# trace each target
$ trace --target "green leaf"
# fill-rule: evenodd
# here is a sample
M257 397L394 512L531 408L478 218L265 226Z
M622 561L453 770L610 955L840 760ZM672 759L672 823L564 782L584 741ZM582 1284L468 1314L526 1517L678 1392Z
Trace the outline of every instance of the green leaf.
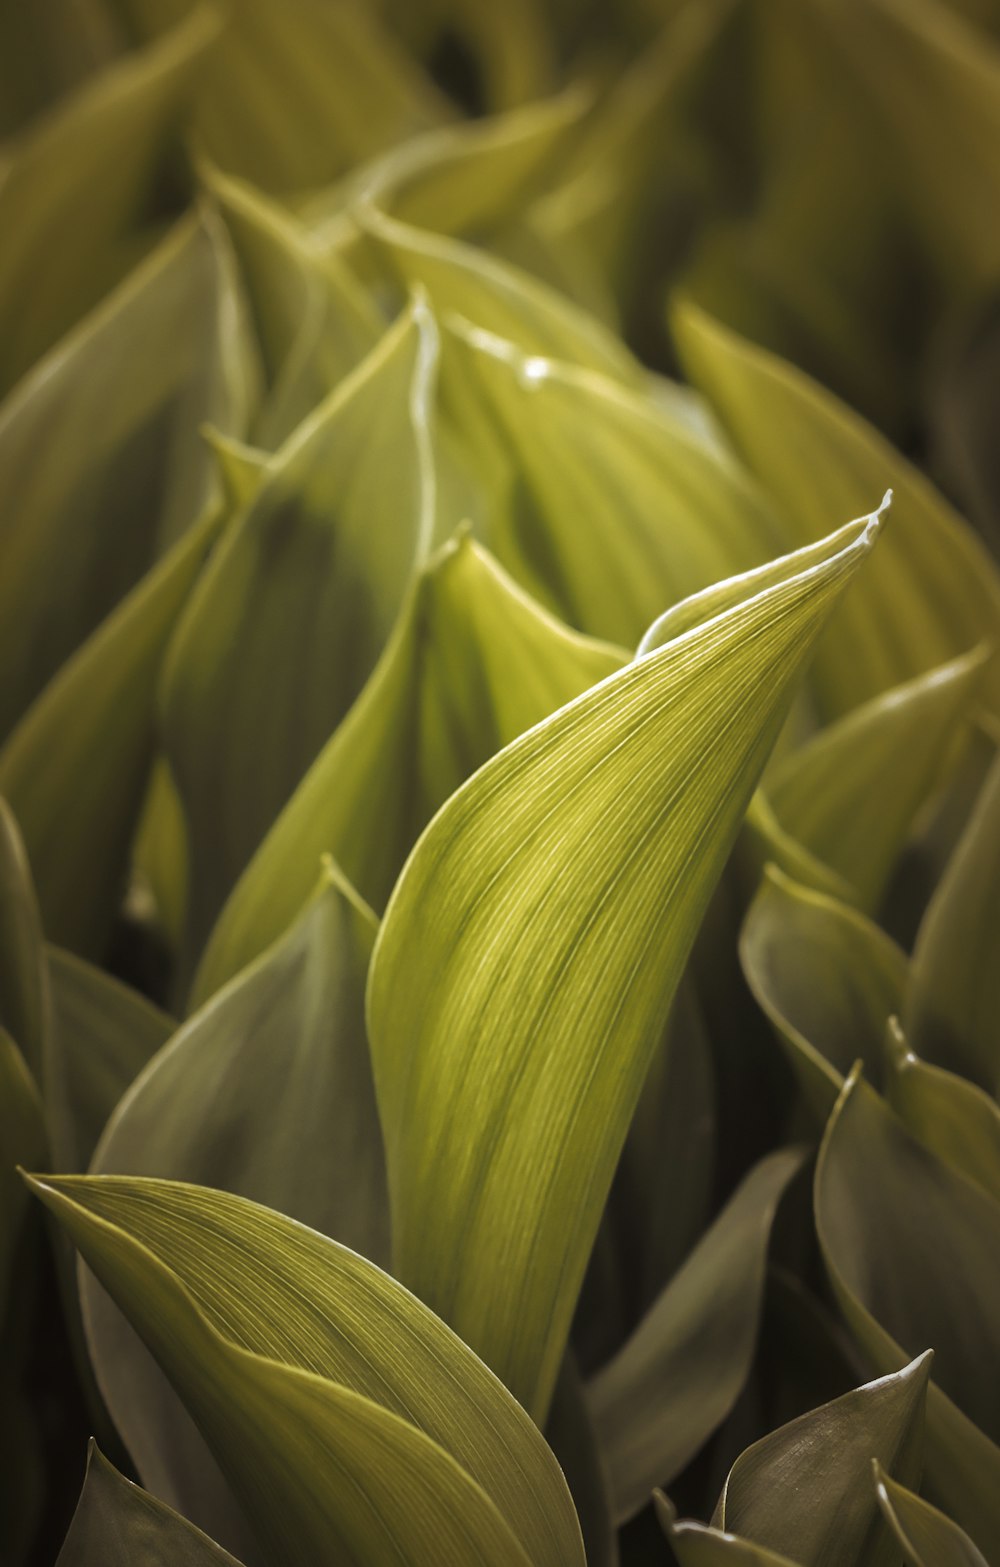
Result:
M887 1054L886 1091L890 1104L910 1131L950 1167L967 1176L1000 1203L1000 1109L994 1099L968 1080L920 1060L909 1048L895 1018L891 1018L887 1032Z
M41 920L26 851L18 824L5 799L0 795L0 1026L12 1034L35 1077L42 1077L49 1005L48 980Z
M116 51L118 33L99 0L53 0L43 11L9 2L0 7L0 136L5 140L47 106L54 103L106 63Z
M14 148L11 164L0 187L0 227L5 235L0 261L0 395L6 392L123 274L135 257L137 234L196 75L218 32L218 16L199 6L182 25L147 50L123 57L40 120Z
M185 220L116 291L28 376L0 410L0 535L6 566L0 582L0 657L5 673L0 705L0 734L5 734L65 661L147 571L160 553L195 521L218 488L211 459L197 431L202 419L213 419L223 431L240 431L247 416L251 380L238 315L229 296L233 276L224 235L215 220ZM137 342L142 345L142 373L136 371Z
M792 1552L802 1567L830 1567L848 1561L855 1567L894 1567L896 1556L868 1480L873 1457L908 1486L919 1478L931 1353L927 1351L901 1370L862 1386L770 1433L741 1454L730 1472L712 1524L780 1554Z
M589 1394L602 1451L610 1472L617 1522L623 1523L646 1505L655 1486L673 1481L727 1415L743 1387L753 1356L762 1301L769 1239L778 1202L804 1160L801 1150L783 1150L761 1161L745 1179L618 1354L590 1383Z
M232 1567L240 1567L235 1559L184 1518L119 1474L91 1440L83 1490L55 1567L133 1567L141 1561L145 1567Z
M409 850L425 823L476 767L531 726L616 669L625 659L617 650L573 634L534 604L467 535L461 535L438 551L418 578L383 657L351 712L327 743L240 879L211 936L194 985L195 1003L205 999L281 933L311 891L320 854L330 851L359 890L377 908L383 907Z
M222 168L271 191L293 193L324 184L360 160L449 116L448 104L398 46L371 7L320 4L315 0L288 0L279 13L265 0L243 0L227 16L227 27L202 76L192 118L197 141ZM122 7L142 37L158 31L187 8L191 0L119 0Z
M875 911L918 812L949 772L965 721L970 717L985 658L979 649L866 702L776 764L768 773L763 790L782 828L853 888L862 907Z
M1000 1277L1000 1205L918 1143L862 1079L852 1073L831 1116L817 1165L814 1196L816 1227L824 1261L838 1304L864 1353L878 1369L893 1369L921 1342L935 1346L935 1381L929 1392L925 1455L927 1487L989 1557L1000 1549L1000 1448L996 1445L997 1411L992 1386L982 1369L991 1363L997 1331L995 1304Z
M437 340L433 320L418 301L388 332L374 352L313 414L272 460L253 498L209 566L174 640L164 677L164 715L167 752L183 800L191 851L190 941L196 950L225 897L277 814L368 677L392 629L412 574L427 550L434 515L427 423Z
M209 511L139 583L64 666L25 715L0 752L0 788L18 817L32 868L46 934L55 941L83 953L100 951L121 889L127 853L151 763L154 725L154 698L166 645L207 552L220 530L220 516Z
M356 279L335 255L322 257L306 232L284 209L245 184L203 162L200 169L202 181L219 205L235 247L260 345L269 389L254 429L258 441L270 450L279 445L376 345L384 329L383 319Z
M61 1169L85 1169L114 1107L176 1026L173 1020L136 991L78 957L50 946L47 951L51 1004L50 1036L47 1047L47 1076L60 1085L61 1093L48 1107L53 1153Z
M689 1520L677 1520L675 1508L666 1496L658 1492L654 1494L657 1516L681 1567L802 1567L799 1563L717 1529Z
M907 1567L988 1567L985 1559L965 1533L942 1513L884 1473L876 1462L873 1467L878 1504L898 1543L905 1552Z
M235 1196L170 1182L106 1177L50 1177L33 1187L67 1228L94 1272L135 1324L181 1393L270 1553L282 1564L397 1561L422 1566L443 1560L563 1567L584 1563L578 1525L561 1473L539 1432L499 1382L427 1308L369 1262L297 1223Z
M388 1164L395 1259L399 1274L471 1343L533 1414L545 1415L586 1264L626 1133L692 941L785 711L792 684L826 612L868 549L875 523L850 524L833 543L785 562L786 580L620 671L506 748L446 803L418 843L392 895L376 946L369 984L369 1030Z
M47 1157L47 1137L41 1100L37 1086L21 1052L5 1028L0 1025L0 1321L6 1316L14 1263L27 1203L27 1195L16 1169Z
M740 937L740 959L746 981L784 1048L807 1103L821 1122L826 1120L854 1061L861 1056L871 1067L879 1068L887 1019L901 1009L908 978L907 956L871 921L851 907L795 882L771 864L747 915Z
M683 423L642 394L596 373L532 356L491 334L455 323L450 353L462 355L463 364L505 440L510 458L510 487L487 537L502 563L533 592L553 605L569 622L590 633L632 645L666 606L760 563L781 548L780 534L761 497L725 453L712 451Z
M93 1158L92 1173L158 1176L210 1186L256 1200L320 1231L381 1264L388 1256L388 1209L381 1141L364 1026L364 985L376 923L332 865L328 865L305 910L281 940L184 1025L150 1063L118 1107ZM86 1278L82 1285L92 1357L106 1402L146 1483L216 1537L229 1539L230 1501L183 1407L148 1353L101 1290Z
M781 506L793 539L803 543L826 530L831 516L858 513L891 484L894 496L894 525L872 568L846 597L818 650L811 676L827 718L841 714L884 691L968 651L977 641L995 639L1000 621L1000 576L980 541L921 474L864 421L800 371L748 343L689 306L675 312L674 332L688 373L709 398L744 460ZM983 676L982 697L994 712L1000 707L1000 660L994 657Z
M912 965L912 985L904 1015L904 1028L914 1051L924 1059L972 1079L995 1096L1000 1090L1000 1046L997 1039L997 1018L1000 1007L1000 927L996 918L996 899L1000 862L1000 761L995 760L946 872L926 911L917 936Z
M609 1479L582 1380L572 1353L567 1351L557 1383L544 1435L567 1479L579 1518L586 1551L587 1567L619 1567L618 1537L614 1522Z

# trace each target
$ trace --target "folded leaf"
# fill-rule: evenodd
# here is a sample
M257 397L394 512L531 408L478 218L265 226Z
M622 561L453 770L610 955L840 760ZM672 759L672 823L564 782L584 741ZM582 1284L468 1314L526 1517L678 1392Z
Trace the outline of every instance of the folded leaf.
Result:
M901 1008L908 978L907 956L871 921L849 906L799 884L771 864L746 918L740 937L740 960L747 983L783 1045L806 1100L820 1121L825 1122L854 1061L860 1057L876 1070L880 1067L886 1023Z
M747 1449L732 1466L712 1524L779 1554L791 1553L801 1567L828 1567L848 1561L855 1567L894 1567L897 1557L868 1479L873 1457L906 1485L915 1485L920 1473L925 1407L931 1355L928 1351L900 1370L856 1389L778 1429Z
M42 692L0 751L0 787L20 822L33 873L46 934L53 940L83 953L100 951L121 889L127 853L152 759L155 694L165 649L206 554L221 529L221 517L211 510L121 602Z
M681 1567L802 1567L797 1562L720 1530L689 1520L677 1520L675 1507L662 1493L654 1493L654 1500L659 1521Z
M745 1382L753 1356L762 1301L768 1245L775 1212L785 1188L804 1162L801 1150L785 1150L769 1156L751 1171L616 1357L592 1381L588 1390L603 1455L610 1471L617 1522L624 1522L646 1505L655 1486L669 1483L687 1464L729 1412Z
M218 17L199 6L182 25L146 50L124 56L36 124L18 145L0 189L0 222L5 238L0 259L0 396L120 278L135 255L136 238L171 141L197 75L218 35Z
M174 640L165 676L164 709L167 752L182 798L189 831L192 868L189 940L196 951L219 907L275 817L366 680L388 638L413 572L428 548L433 518L433 476L429 464L427 423L437 339L427 308L417 302L388 332L372 355L319 407L271 461L260 485L201 582Z
M891 484L897 516L884 551L845 600L819 647L811 675L827 718L838 715L898 684L967 652L977 641L996 639L1000 620L1000 574L977 537L923 477L870 426L798 370L749 344L691 307L677 310L673 329L687 370L722 420L742 457L781 507L794 539L804 542L828 528L830 515L856 513ZM992 711L1000 708L1000 659L993 658L983 677L982 698Z
M512 481L506 504L499 506L489 539L501 562L532 591L552 603L569 622L590 633L633 645L664 607L771 557L781 546L780 533L761 496L723 452L714 453L683 423L628 386L570 365L525 355L519 348L488 333L456 324L450 353L459 355L510 449Z
M995 1100L976 1085L963 1078L920 1060L910 1050L895 1018L890 1019L887 1031L886 1091L889 1102L907 1128L949 1166L969 1178L1000 1203L1000 1109Z
M920 808L948 774L965 721L969 718L983 669L983 653L977 650L862 704L771 769L764 785L769 803L784 830L855 889L860 905L870 912L877 908L895 864Z
M83 1490L55 1567L133 1567L140 1561L152 1567L157 1563L180 1567L238 1567L236 1559L178 1514L120 1475L91 1440Z
M817 1165L814 1193L816 1227L825 1265L841 1310L866 1356L879 1368L893 1368L921 1341L935 1346L934 1384L930 1388L925 1452L927 1487L989 1557L1000 1549L1000 1448L996 1445L997 1409L992 1386L982 1369L992 1361L996 1324L995 1302L1000 1268L1000 1205L963 1177L955 1173L910 1135L864 1081L851 1074L830 1120Z
M535 1416L544 1417L590 1250L625 1135L696 930L788 704L792 683L828 609L868 549L875 523L849 524L835 545L785 562L786 579L610 677L502 751L445 804L419 841L393 893L377 942L369 984L369 1030L388 1164L395 1262L400 1275L471 1343Z
M885 1474L876 1462L874 1472L878 1504L899 1545L904 1550L907 1567L988 1567L985 1559L965 1533L942 1513Z
M382 908L408 852L427 820L474 770L505 744L620 666L625 655L570 632L531 601L466 534L436 552L408 598L391 641L359 699L312 766L239 881L212 934L194 985L194 1002L202 1001L275 939L298 911L313 885L319 855L329 851L375 908Z
M538 1431L502 1385L428 1309L369 1262L291 1220L231 1195L172 1182L108 1177L49 1177L33 1186L69 1231L91 1267L143 1336L184 1398L268 1550L282 1564L396 1561L422 1567L439 1560L583 1567L578 1525L562 1475Z
M227 294L233 275L225 238L216 220L185 220L127 280L28 376L0 409L0 536L6 564L0 583L0 653L5 675L0 701L0 733L4 735L65 661L151 566L163 549L193 524L217 489L213 462L197 430L209 418L224 431L242 432L253 381L238 314Z
M995 760L953 856L925 914L917 936L912 965L912 985L903 1021L913 1051L928 1061L967 1076L995 1096L1000 1090L1000 1042L997 1037L997 1018L1000 1005L1000 927L996 918L996 899L1000 862L1000 759Z

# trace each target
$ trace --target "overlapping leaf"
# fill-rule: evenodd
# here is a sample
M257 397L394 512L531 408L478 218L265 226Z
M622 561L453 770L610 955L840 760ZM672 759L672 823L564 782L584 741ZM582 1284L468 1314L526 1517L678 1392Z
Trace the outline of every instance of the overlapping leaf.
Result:
M876 1492L879 1506L898 1543L904 1550L907 1567L987 1567L986 1561L966 1534L936 1509L882 1472L881 1468L875 1464Z
M902 1122L945 1163L964 1174L1000 1203L1000 1108L994 1099L969 1080L922 1061L909 1049L896 1020L892 1018L887 1033L888 1068L886 1074L886 1095Z

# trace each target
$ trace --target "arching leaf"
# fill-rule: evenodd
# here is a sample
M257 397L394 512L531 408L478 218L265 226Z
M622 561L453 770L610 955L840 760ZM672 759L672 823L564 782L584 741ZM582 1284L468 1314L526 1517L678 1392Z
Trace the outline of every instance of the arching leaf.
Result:
M935 1508L884 1473L879 1465L874 1463L874 1475L878 1504L899 1545L904 1550L907 1567L988 1567L985 1559L965 1533Z

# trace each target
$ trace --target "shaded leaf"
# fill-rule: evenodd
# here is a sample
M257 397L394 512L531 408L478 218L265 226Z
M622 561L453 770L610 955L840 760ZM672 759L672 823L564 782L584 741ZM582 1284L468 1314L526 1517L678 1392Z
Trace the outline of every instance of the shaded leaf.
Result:
M876 1462L874 1469L877 1500L883 1515L905 1554L907 1567L987 1567L985 1560L969 1538L951 1520L883 1472Z
M25 1214L27 1195L16 1168L46 1158L47 1138L41 1099L37 1086L20 1050L6 1030L0 1025L0 1321L7 1315L8 1295L13 1278L13 1265Z
M365 897L381 909L419 830L468 775L505 744L618 667L625 655L570 632L533 603L465 534L438 551L418 579L383 657L351 712L327 743L240 879L211 936L195 982L194 999L203 1000L277 936L301 906L313 884L319 855L330 851Z
M773 1025L810 1107L825 1122L853 1063L860 1055L872 1068L879 1068L887 1019L901 1008L908 977L907 956L871 921L851 907L795 882L771 864L746 918L740 937L740 958L745 978L757 1001Z
M86 1475L80 1499L55 1567L132 1567L139 1561L147 1567L239 1567L235 1559L185 1519L120 1475L92 1441L89 1449Z
M562 1475L539 1433L502 1385L430 1311L374 1265L299 1224L238 1197L172 1182L108 1177L49 1177L33 1186L70 1232L89 1264L142 1334L184 1397L268 1549L281 1563L395 1559L414 1564L437 1558L497 1563L583 1564L578 1528Z
M0 1026L12 1035L35 1077L42 1078L49 1003L48 982L41 920L24 842L18 824L5 799L0 795Z
M876 526L866 520L785 565L786 579L606 680L501 752L443 807L418 843L394 891L378 938L369 983L369 1030L387 1155L396 1266L403 1277L471 1342L529 1409L542 1416L550 1397L582 1277L624 1138L697 927L784 714L794 677L831 603L867 550Z
M872 568L845 599L818 650L811 676L827 718L839 714L968 650L976 641L995 639L1000 621L1000 577L977 537L924 478L870 426L805 375L689 307L676 311L674 330L687 369L723 421L740 454L779 504L796 541L804 542L825 530L831 515L859 512L891 484L897 518ZM994 711L1000 703L1000 661L994 657L983 677L983 699Z
M389 636L414 569L428 548L433 516L433 477L428 450L427 419L436 349L435 324L418 302L388 332L372 355L321 405L270 462L259 487L207 571L174 639L164 679L164 717L167 752L183 801L193 865L189 941L197 949L221 903L286 800L364 683Z
M140 808L152 755L155 693L165 648L206 554L220 530L221 518L210 511L120 603L53 679L14 730L0 753L0 791L7 797L20 823L33 873L46 934L59 943L85 953L100 950L120 892L132 830Z
M654 1493L657 1516L681 1567L801 1567L788 1558L709 1526L689 1520L678 1520L674 1506L661 1492Z
M769 1156L751 1171L616 1357L590 1382L589 1394L601 1447L611 1475L617 1522L622 1523L646 1505L655 1486L668 1483L682 1470L730 1411L748 1375L757 1336L771 1227L780 1198L804 1160L801 1150L785 1150Z
M887 1058L886 1088L888 1100L908 1129L931 1149L944 1163L968 1177L1000 1203L1000 1106L975 1083L922 1061L910 1050L895 1017L887 1029Z
M581 1376L571 1352L567 1352L561 1368L544 1434L567 1479L579 1518L586 1551L587 1567L619 1567L618 1537L613 1516L610 1483Z

